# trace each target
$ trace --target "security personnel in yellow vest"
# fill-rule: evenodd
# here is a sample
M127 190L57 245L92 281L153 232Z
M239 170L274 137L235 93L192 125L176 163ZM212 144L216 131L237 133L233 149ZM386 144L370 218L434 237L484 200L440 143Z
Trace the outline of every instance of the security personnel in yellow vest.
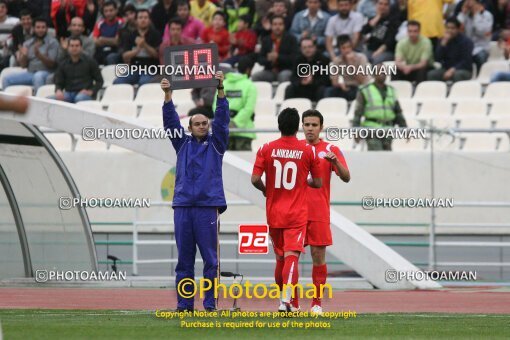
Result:
M380 128L394 127L396 124L400 127L407 127L407 125L397 98L395 89L392 86L385 84L386 76L386 72L380 72L382 65L378 65L376 75L373 82L360 88L355 103L356 107L353 122L353 127ZM392 138L367 138L366 142L369 151L391 151Z

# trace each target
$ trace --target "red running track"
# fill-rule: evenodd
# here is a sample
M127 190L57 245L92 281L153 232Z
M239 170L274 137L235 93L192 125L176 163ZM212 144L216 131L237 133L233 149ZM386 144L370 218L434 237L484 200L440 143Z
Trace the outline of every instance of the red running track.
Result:
M482 288L462 288L434 291L335 291L332 299L324 299L323 306L325 311L355 311L359 313L420 313L427 312L450 313L501 314L510 314L510 293ZM0 309L80 309L94 310L109 309L132 310L166 310L175 308L176 304L175 290L162 289L111 288L105 289L75 288L0 288ZM276 300L240 299L239 304L242 310L261 311L274 311L277 307ZM220 308L226 308L231 307L231 301L222 299L220 303ZM301 301L302 310L308 309L309 300ZM201 303L197 301L195 305L198 309L202 309Z

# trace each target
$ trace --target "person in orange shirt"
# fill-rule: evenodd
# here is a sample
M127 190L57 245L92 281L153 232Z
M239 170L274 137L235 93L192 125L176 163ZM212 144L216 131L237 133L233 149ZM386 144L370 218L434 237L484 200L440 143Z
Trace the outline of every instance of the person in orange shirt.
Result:
M226 28L226 18L224 13L218 10L213 16L211 26L204 29L201 35L201 40L205 43L216 43L218 47L218 53L220 61L224 60L229 56L230 46L229 32Z

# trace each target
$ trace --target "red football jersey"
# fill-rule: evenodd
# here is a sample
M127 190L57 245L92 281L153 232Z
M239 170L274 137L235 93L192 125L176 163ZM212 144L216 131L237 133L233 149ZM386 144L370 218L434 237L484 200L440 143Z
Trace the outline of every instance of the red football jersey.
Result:
M315 148L309 145L302 143L294 136L285 136L265 144L258 150L255 164L253 170L254 175L266 174L266 212L268 225L272 228L295 228L305 225L308 219L307 188L307 177L310 172L313 178L320 177L319 159L316 155Z
M314 188L308 187L307 190L309 213L308 220L311 221L330 222L330 189L331 175L332 171L336 171L336 169L331 162L327 161L324 157L328 152L333 152L344 167L348 168L344 156L338 147L322 140L320 142L314 145L320 165L320 176L322 179L322 188ZM306 144L307 140L301 140L302 143Z

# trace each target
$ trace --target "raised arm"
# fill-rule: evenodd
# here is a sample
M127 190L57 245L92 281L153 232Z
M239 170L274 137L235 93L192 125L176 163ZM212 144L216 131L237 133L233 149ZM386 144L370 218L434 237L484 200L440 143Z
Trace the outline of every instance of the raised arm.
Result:
M215 78L219 80L218 89L218 93L216 103L216 108L212 125L212 136L213 142L217 152L222 154L226 151L228 143L229 129L230 118L229 105L224 93L223 82L224 77L223 72L219 71L215 74Z
M170 131L169 135L173 146L177 153L178 153L181 147L184 143L186 139L187 135L185 133L184 129L180 123L179 117L175 109L172 99L172 94L170 82L165 78L161 82L161 87L164 93L163 116L163 123L165 131Z

